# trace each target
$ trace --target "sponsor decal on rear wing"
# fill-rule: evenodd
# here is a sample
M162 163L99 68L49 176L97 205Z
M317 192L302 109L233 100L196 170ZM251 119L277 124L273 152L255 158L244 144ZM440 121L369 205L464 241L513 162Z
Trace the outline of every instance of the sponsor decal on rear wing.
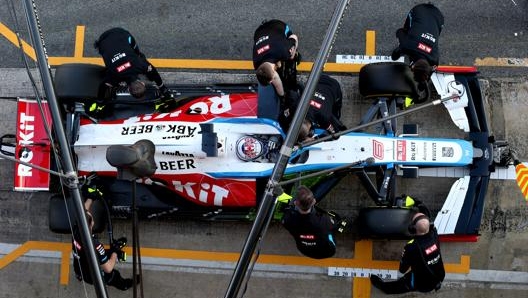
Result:
M30 163L48 169L50 168L50 141L45 128L45 122L51 126L52 120L47 101L41 101L42 104L40 108L36 100L19 98L17 112L17 129L16 138L15 157L23 162ZM50 175L51 174L16 162L15 167L14 191L45 191L49 190Z

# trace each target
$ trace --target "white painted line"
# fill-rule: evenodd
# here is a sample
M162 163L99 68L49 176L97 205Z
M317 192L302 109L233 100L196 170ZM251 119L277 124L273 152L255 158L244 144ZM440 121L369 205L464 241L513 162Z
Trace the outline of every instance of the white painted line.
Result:
M336 55L336 63L353 64L364 64L384 62L404 62L404 58L402 57L395 61L392 60L390 56L368 55L345 55L339 54L341 55Z
M186 259L158 258L152 257L141 257L142 269L146 270L176 272L199 273L224 274L231 274L235 266L235 262L211 261L206 261ZM257 263L253 269L257 276L281 278L292 277L304 279L316 279L326 273L326 269L321 267L313 266L305 266L283 265L261 264ZM61 253L56 251L30 250L22 256L15 260L21 262L29 262L49 264L60 264L61 260ZM0 258L4 256L21 246L16 244L0 243ZM131 268L132 264L131 256L127 261L119 264L120 267L127 268ZM72 256L70 255L70 264L72 261Z
M377 275L384 279L397 279L398 274L397 270L380 269L360 268L355 268L333 267L329 267L326 275L334 277L369 277L372 275Z

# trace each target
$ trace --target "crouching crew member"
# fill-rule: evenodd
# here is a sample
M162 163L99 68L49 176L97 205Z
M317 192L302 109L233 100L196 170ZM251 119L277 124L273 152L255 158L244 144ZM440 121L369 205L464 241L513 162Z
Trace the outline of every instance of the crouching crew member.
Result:
M409 227L409 231L414 237L405 246L402 255L399 268L399 272L405 274L396 281L385 281L375 275L370 276L372 285L381 290L387 294L397 294L414 291L427 292L440 289L443 280L445 276L445 271L440 249L440 245L436 228L432 225L428 216L422 212L418 212L412 217L412 221Z

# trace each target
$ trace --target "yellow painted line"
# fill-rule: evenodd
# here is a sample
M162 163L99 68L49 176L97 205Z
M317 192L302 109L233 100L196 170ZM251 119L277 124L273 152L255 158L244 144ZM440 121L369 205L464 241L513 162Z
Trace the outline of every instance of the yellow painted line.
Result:
M149 58L149 60L155 67L162 68L191 69L208 69L231 70L253 70L253 66L252 61L246 60L222 60L200 59L175 59ZM48 57L48 62L51 66L55 66L67 63L87 63L100 65L104 65L103 60L99 57L83 57L85 26L77 26L75 40L74 57ZM326 72L358 72L362 65L358 64L348 64L326 63L324 69ZM18 47L18 41L14 32L0 22L0 35L2 35L10 42ZM31 59L36 60L35 50L27 42L22 41L24 51ZM313 66L313 62L302 62L298 67L298 71L310 72Z
M252 61L246 60L233 60L179 59L148 58L149 62L153 64L157 68L191 69L228 70L253 70L253 66ZM104 65L103 60L98 57L49 57L48 59L50 65L55 66L68 63L87 63L91 64ZM326 63L323 70L327 72L352 73L357 73L364 64L352 64L330 63ZM314 64L312 62L301 62L297 69L302 72L310 72Z
M376 39L375 31L371 30L367 30L366 33L366 44L365 55L372 56L376 55L375 54L375 37Z
M74 57L79 58L79 57L83 57L84 47L84 40L85 26L77 26L76 29L76 34L74 52Z
M470 269L470 256L466 255L461 255L459 264L447 263L444 264L444 265L446 272L452 273L463 274L468 274Z
M372 241L360 241L356 243L355 255L354 259L333 258L317 260L299 256L271 255L261 255L258 260L258 264L266 264L288 266L335 267L362 268L385 269L393 270L398 268L398 261L386 261L372 260ZM69 281L71 247L71 243L36 241L28 241L4 256L0 260L0 269L2 269L31 250L57 251L61 253L60 280L60 285L67 285ZM206 261L237 262L240 253L165 249L155 248L141 248L142 256L147 257ZM371 286L369 278L354 278L353 285L353 297L370 297ZM446 272L468 274L470 269L469 256L463 255L459 264L445 264ZM127 254L132 255L132 249L126 246L125 250Z
M371 282L369 278L362 278L354 277L353 280L352 290L353 292L352 297L355 298L367 298L371 297L371 288L372 290Z
M28 241L0 259L0 270L31 250L35 250L56 251L61 252L60 280L60 285L67 285L69 281L70 260L71 250L71 244L65 243L55 242L33 241Z
M358 277L354 277L352 283L352 297L356 298L371 297L371 286L370 279ZM361 259L367 262L372 261L373 244L371 240L362 240L355 243L355 253L354 257L357 259Z
M0 34L4 36L7 40L14 44L17 48L20 48L17 37L15 32L12 31L1 22L0 23ZM21 40L21 42L24 53L34 60L36 60L36 54L32 46L23 40Z
M491 66L512 67L528 67L528 58L502 58L486 57L484 58L476 58L475 63L476 66Z
M252 61L244 60L222 60L200 59L175 59L149 58L149 61L155 66L159 68L191 69L246 70L253 70ZM93 64L104 65L100 57L83 57L85 26L77 26L75 37L74 57L49 57L48 62L51 66L55 66L67 63L89 63ZM478 58L475 61L475 66L507 66L528 67L528 58L495 58L490 57L482 59ZM345 73L358 73L363 64L344 64L328 62L324 67L324 71L328 72ZM375 55L375 31L369 29L366 33L366 55ZM0 34L17 47L19 47L16 34L0 21ZM34 48L23 40L21 42L24 53L34 60L36 60L36 56ZM298 70L302 72L310 72L313 66L313 62L303 62L298 66Z

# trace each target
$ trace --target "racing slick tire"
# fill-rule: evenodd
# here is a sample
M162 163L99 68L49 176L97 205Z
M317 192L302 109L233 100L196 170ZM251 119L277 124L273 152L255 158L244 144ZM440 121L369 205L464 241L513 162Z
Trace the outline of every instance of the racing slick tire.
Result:
M411 236L408 229L415 211L407 208L389 207L368 207L360 210L358 218L358 228L361 238L396 239L409 239Z
M56 194L50 198L48 214L48 221L49 229L53 232L61 234L72 234L72 225L76 225L76 214L72 198L65 198L60 194ZM104 204L101 200L97 200L93 202L91 209L95 224L93 228L93 233L100 233L104 231L108 220ZM71 225L70 226L70 220L71 218Z
M384 95L413 96L417 94L417 88L414 82L412 73L410 68L407 64L399 62L383 62L368 64L362 67L359 74L359 86L360 94L365 97L381 96Z
M90 101L98 99L101 95L103 84L102 84L105 74L105 67L99 65L91 64L71 63L73 64L64 64L57 67L55 72L54 81L55 89L57 97L61 102L68 101Z

